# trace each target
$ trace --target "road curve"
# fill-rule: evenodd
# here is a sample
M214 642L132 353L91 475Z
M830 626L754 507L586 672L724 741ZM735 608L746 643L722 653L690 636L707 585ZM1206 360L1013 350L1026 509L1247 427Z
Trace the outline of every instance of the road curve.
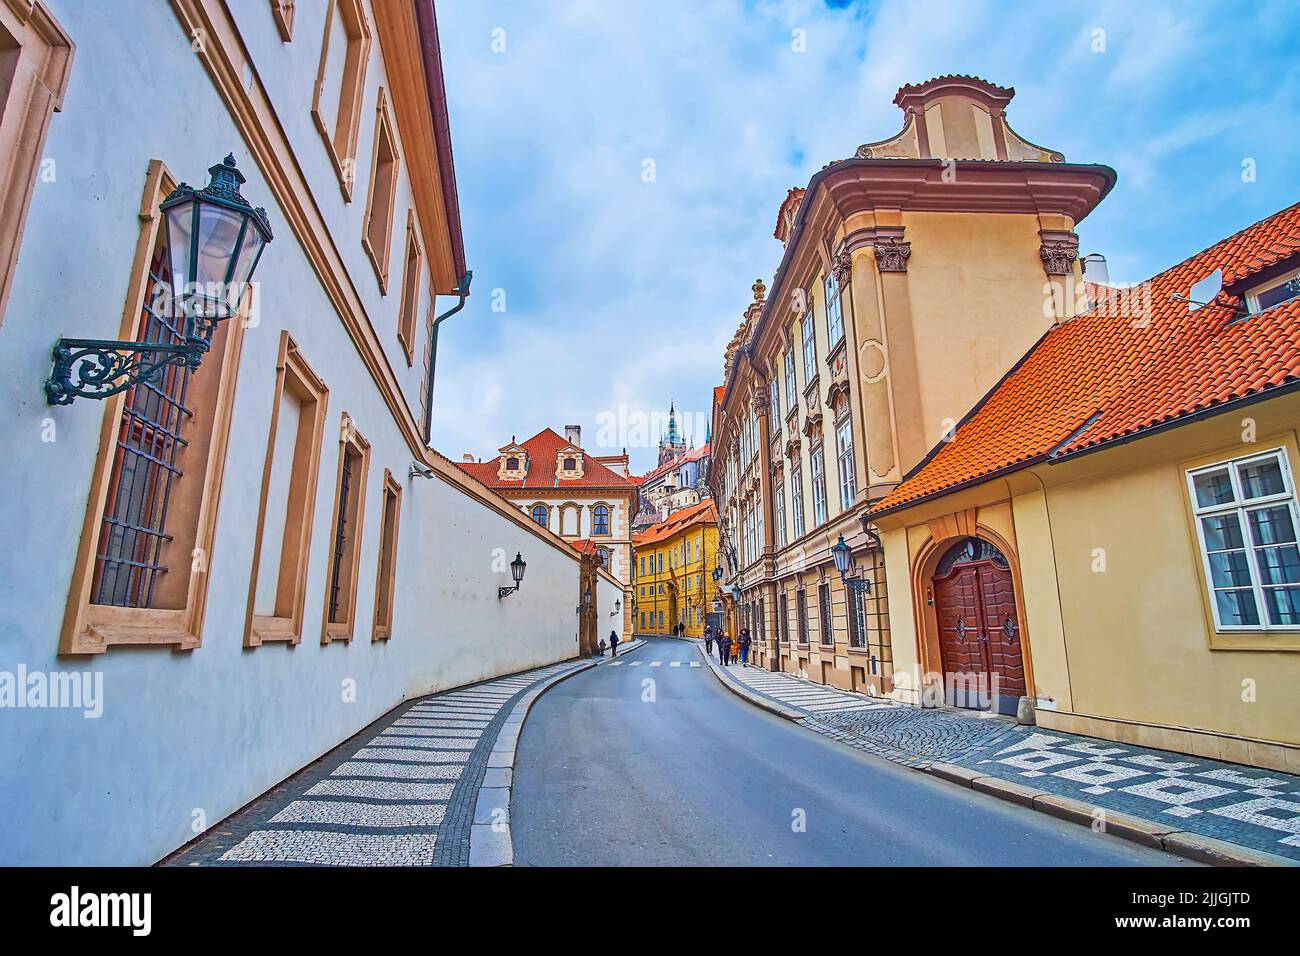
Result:
M1178 858L1034 812L857 751L754 707L725 689L707 667L688 666L700 657L693 646L669 639L652 639L611 667L609 661L557 685L537 701L524 725L514 770L511 825L516 865L762 866L835 865L997 866L1002 865L1181 865Z

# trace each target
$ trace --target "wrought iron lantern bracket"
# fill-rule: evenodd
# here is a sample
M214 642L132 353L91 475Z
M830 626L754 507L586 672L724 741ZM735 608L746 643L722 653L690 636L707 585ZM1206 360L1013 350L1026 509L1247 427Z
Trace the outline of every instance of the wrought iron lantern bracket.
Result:
M210 181L202 190L181 182L158 207L173 269L168 310L184 324L175 334L175 341L131 341L60 338L52 350L52 370L43 387L50 405L69 405L77 398L105 399L126 391L138 383L156 381L166 368L183 366L194 372L210 348L219 323L234 317L266 245L274 238L265 209L252 207L239 191L245 180L232 154L208 169Z
M52 405L69 405L78 397L104 399L119 394L138 383L155 381L167 367L186 366L195 370L208 349L207 342L191 338L182 343L144 342L89 339L61 338L52 351L53 365L51 373L44 385L47 402Z

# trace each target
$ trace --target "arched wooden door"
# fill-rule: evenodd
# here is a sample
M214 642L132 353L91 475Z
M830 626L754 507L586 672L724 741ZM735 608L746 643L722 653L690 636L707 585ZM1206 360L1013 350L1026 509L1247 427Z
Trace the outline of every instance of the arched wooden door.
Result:
M1005 557L992 543L971 537L951 547L939 562L932 582L939 636L946 703L961 707L995 708L999 712L1014 714L1020 697L1026 694L1024 667L1012 576Z

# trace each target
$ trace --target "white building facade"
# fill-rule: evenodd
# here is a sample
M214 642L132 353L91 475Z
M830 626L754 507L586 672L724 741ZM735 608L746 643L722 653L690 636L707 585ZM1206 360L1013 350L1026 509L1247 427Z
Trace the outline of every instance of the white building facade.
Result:
M432 0L335 0L329 3L205 0L93 4L70 0L0 3L0 41L13 71L0 121L0 431L9 451L0 463L6 548L0 549L0 856L2 864L149 864L167 855L407 698L576 656L579 557L572 547L425 445L434 319L457 304L466 279ZM275 235L257 264L256 291L218 330L198 369L171 371L117 395L49 405L44 390L55 339L158 340L174 334L154 292L168 284L169 243L158 206L181 181L201 186L227 153ZM520 591L497 598L517 552L528 562ZM607 608L624 595L622 583L602 573L597 600Z

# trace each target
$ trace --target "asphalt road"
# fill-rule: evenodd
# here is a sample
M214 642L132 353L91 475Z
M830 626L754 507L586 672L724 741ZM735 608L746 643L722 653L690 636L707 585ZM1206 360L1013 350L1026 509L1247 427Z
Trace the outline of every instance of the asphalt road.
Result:
M525 724L517 753L512 800L512 835L517 865L640 865L644 866L799 865L1180 865L1178 858L1028 810L857 751L756 708L727 691L707 667L689 668L688 661L700 659L693 645L654 638L615 668L605 663L558 684L536 702Z

